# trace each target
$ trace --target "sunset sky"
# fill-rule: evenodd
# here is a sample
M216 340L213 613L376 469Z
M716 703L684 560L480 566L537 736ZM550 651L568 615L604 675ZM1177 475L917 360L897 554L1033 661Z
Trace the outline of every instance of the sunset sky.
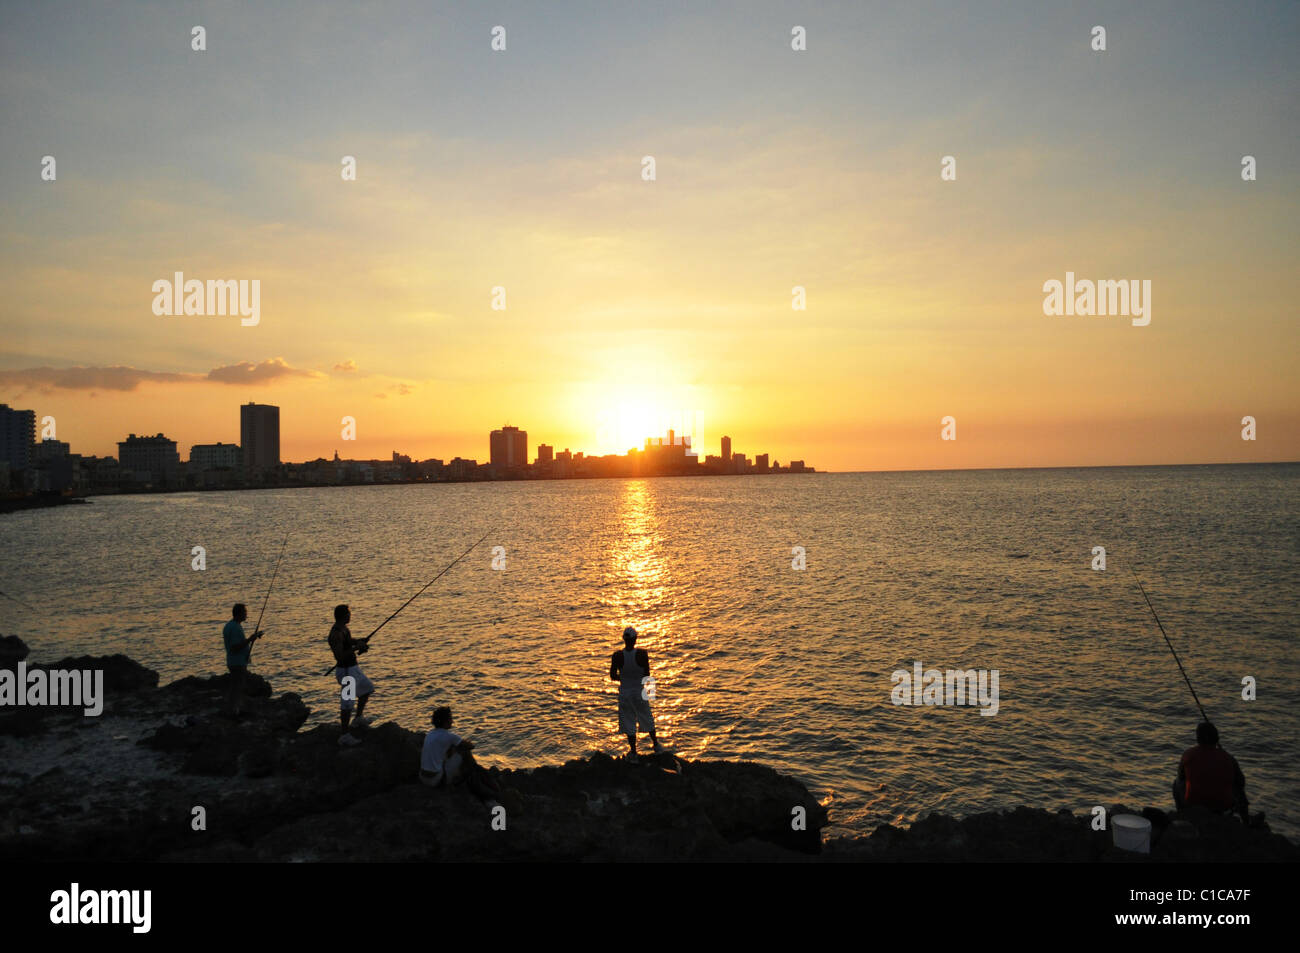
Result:
M739 450L836 470L1300 460L1300 322L1297 4L1167 3L489 3L155 3L0 6L0 402L50 415L75 452L113 455L126 433L166 433L181 445L239 440L239 403L280 404L283 459L488 456L488 431L510 422L560 449L621 452L661 428L695 421L701 453L715 453L725 432ZM152 285L179 270L188 278L261 280L261 323L243 328L237 316L155 316ZM1082 278L1151 280L1153 318L1044 316L1042 284L1069 271ZM1242 155L1257 157L1258 181L1241 180ZM807 27L807 52L790 50L793 25ZM944 415L957 418L958 440L939 440ZM342 416L357 418L357 441L340 440ZM1242 416L1258 420L1258 441L1240 439ZM341 180L342 156L357 157L357 181ZM942 156L956 157L957 180L940 181ZM193 25L206 27L207 51L190 50ZM42 156L56 157L57 181L41 181ZM1107 51L1089 48L1095 24L1107 28ZM508 49L493 53L490 30L504 25ZM807 288L807 311L791 310L793 286ZM491 309L493 286L506 288L506 310ZM645 155L656 158L656 181L641 180Z

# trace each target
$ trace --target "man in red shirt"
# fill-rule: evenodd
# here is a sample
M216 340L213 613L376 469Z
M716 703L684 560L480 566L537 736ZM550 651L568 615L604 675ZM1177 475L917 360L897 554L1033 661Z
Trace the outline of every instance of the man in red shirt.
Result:
M1174 801L1178 810L1195 806L1202 806L1219 813L1236 812L1247 824L1249 819L1244 776L1235 758L1218 745L1219 735L1216 727L1207 720L1198 724L1196 731L1197 744L1183 752L1173 788Z

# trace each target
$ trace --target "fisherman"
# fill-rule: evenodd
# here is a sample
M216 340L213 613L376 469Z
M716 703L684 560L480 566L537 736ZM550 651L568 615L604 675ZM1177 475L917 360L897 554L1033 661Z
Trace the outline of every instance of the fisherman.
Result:
M636 737L638 728L648 732L656 754L663 750L657 739L654 722L648 698L649 661L648 654L644 649L636 649L637 631L629 625L623 632L625 649L613 652L609 674L610 680L619 681L618 712L620 730L627 736L630 750L627 760L637 763Z
M428 786L437 787L465 783L470 791L482 801L499 803L501 790L488 772L478 765L472 754L474 744L451 731L453 716L450 707L435 708L432 717L434 727L426 736L421 753L420 781Z
M346 746L358 745L361 740L349 731L350 725L363 728L374 720L363 714L367 701L374 688L373 683L361 672L356 655L365 653L369 648L365 639L353 640L348 627L350 620L350 607L343 603L334 608L335 622L330 631L328 641L336 662L335 675L341 687L341 717L342 731L338 744ZM356 721L352 721L352 709L356 705ZM352 679L349 686L344 679Z
M1182 755L1172 791L1175 804L1179 811L1189 807L1202 806L1219 813L1233 812L1239 815L1244 823L1249 823L1248 800L1246 796L1244 776L1235 758L1218 745L1219 735L1216 727L1208 721L1202 721L1196 728L1197 744L1187 749Z
M265 634L260 630L245 638L242 623L247 619L247 609L243 603L236 603L232 610L232 617L223 627L223 638L229 675L228 705L230 717L237 718L241 717L247 676L247 668L250 660L252 645Z

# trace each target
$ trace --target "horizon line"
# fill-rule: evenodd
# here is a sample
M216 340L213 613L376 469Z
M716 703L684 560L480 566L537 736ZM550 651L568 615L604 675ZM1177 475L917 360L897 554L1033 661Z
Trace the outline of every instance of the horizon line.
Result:
M1252 466L1257 465L1293 465L1300 464L1300 460L1265 460L1261 461L1238 461L1120 464L1083 464L1040 466L998 466L888 469L872 470L835 470L818 469L816 474L844 475L872 473L908 473L1000 471L1046 470L1096 469L1120 469L1176 467Z

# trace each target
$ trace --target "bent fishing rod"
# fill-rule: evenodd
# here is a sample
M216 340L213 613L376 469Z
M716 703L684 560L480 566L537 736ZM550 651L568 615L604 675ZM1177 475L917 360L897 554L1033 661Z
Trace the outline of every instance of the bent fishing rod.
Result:
M1169 649L1172 654L1202 716L1204 721L1209 722L1209 719L1172 644L1142 584L1135 571L1131 571L1138 585L1151 612L1157 623Z
M368 646L369 640L390 621L442 576L468 555L472 551L488 537L492 530L488 530L485 534L435 576L370 633L364 639L358 640ZM335 671L338 665L331 665L323 674L328 675Z
M262 619L266 608L269 601L269 597L273 589L275 580L278 573L278 569L287 545L288 533L286 533L281 550L277 559L269 587L258 617L257 623L254 627L254 633L259 632Z
M8 599L30 610L35 611L34 608L22 600L8 594L0 590L0 596L4 596L4 598Z

